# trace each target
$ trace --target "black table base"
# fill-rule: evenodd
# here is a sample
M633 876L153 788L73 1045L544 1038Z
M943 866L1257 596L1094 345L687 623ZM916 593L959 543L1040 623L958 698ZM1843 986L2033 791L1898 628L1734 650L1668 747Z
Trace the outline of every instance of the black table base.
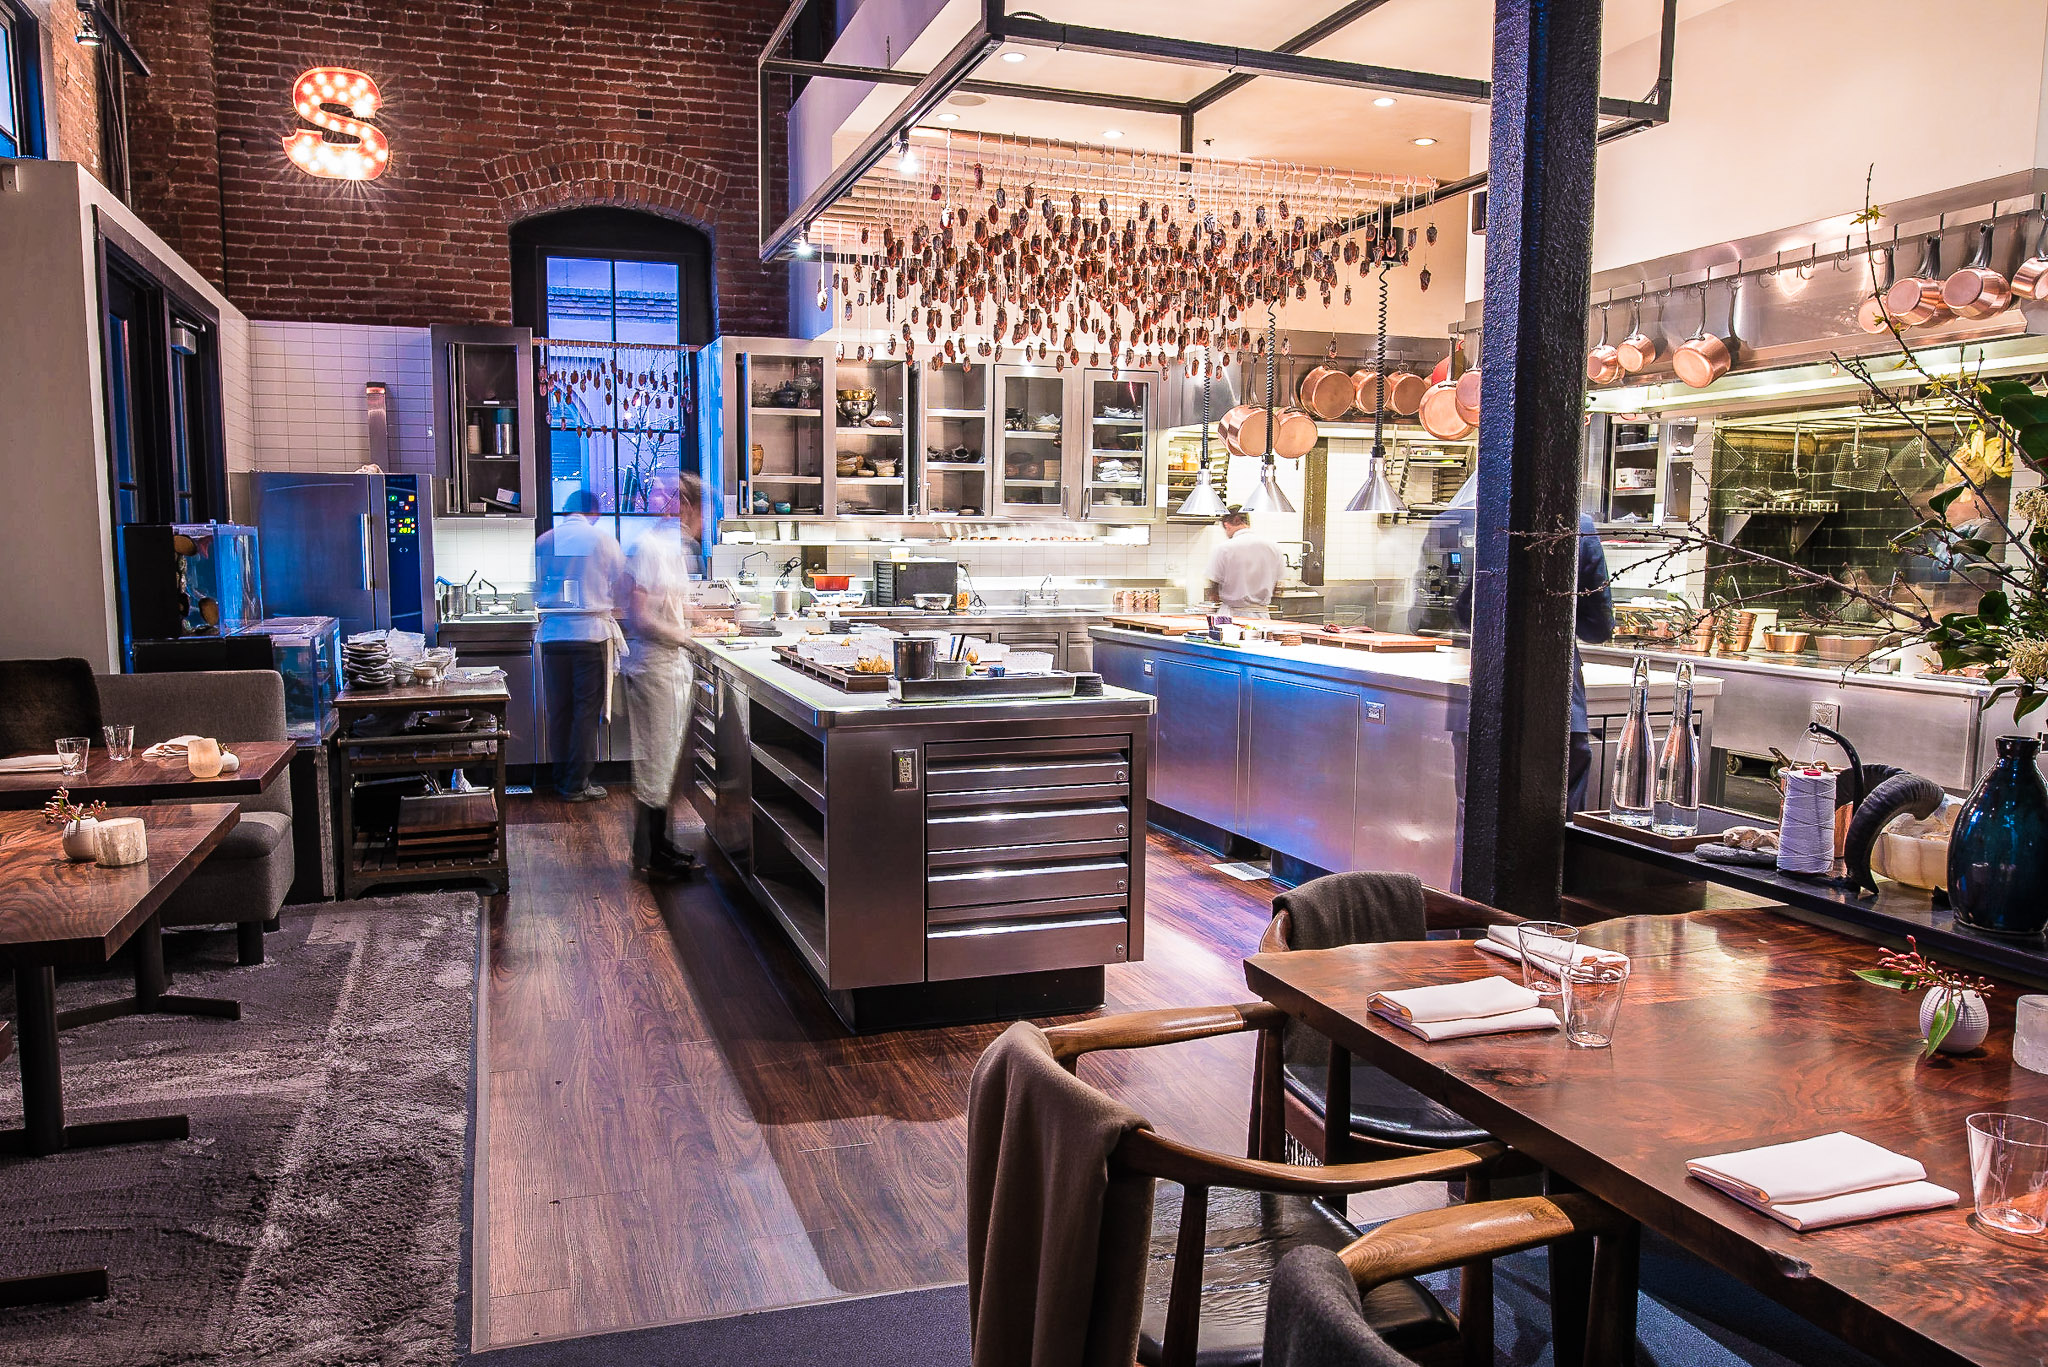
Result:
M0 1131L0 1151L47 1155L64 1149L122 1143L183 1139L189 1136L189 1120L183 1115L125 1119L69 1125L65 1124L58 1043L59 1027L55 1004L55 975L52 966L18 965L15 970L17 1006L17 1042L22 1088L24 1124L19 1130Z
M240 1005L234 1000L183 996L168 993L169 975L164 964L161 922L159 916L151 916L132 940L136 952L134 996L56 1013L57 1029L67 1030L110 1019L145 1014L176 1014L240 1020Z
M103 1266L15 1277L0 1277L0 1307L15 1307L89 1299L103 1299L109 1294L108 1273Z

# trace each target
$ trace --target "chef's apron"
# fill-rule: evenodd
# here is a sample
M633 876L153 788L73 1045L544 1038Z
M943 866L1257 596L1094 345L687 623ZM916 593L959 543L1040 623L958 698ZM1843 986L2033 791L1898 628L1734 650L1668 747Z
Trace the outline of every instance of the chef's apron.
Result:
M630 726L635 755L633 777L636 800L644 806L668 808L680 787L679 764L694 694L691 662L685 649L634 638L628 659L635 667L626 675Z

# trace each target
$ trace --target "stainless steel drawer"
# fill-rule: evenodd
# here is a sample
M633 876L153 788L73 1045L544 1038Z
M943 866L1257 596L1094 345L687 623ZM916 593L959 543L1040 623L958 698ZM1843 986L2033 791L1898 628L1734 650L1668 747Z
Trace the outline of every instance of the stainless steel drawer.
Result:
M1096 896L1038 900L1021 909L1032 918L1041 920L1056 916L1072 917L1110 913L1122 916L1128 913L1129 898L1121 894L1105 894ZM1020 915L1020 908L999 904L955 908L933 909L928 913L927 924L934 928L991 921L1015 920Z
M1126 782L1107 783L929 794L926 802L927 812L954 811L987 807L998 804L1011 808L1075 806L1104 802L1122 802L1128 799L1130 785Z
M1077 757L1031 762L1008 760L997 762L941 761L927 754L927 791L933 794L1001 791L1015 789L1088 784L1127 784L1131 775L1127 756Z
M927 878L927 906L934 908L961 907L983 904L1016 903L1088 895L1129 894L1130 866L1125 858L1086 858L1067 861L981 864L971 867L934 869Z
M1129 941L1129 920L1120 912L1102 912L1076 917L986 922L934 930L926 936L927 980L934 981L1091 966L1126 961Z
M930 849L927 854L928 868L934 871L1060 864L1096 859L1127 859L1130 847L1128 837L1109 837L1094 839L1077 839L1045 843L950 849Z
M926 823L926 847L932 851L1035 845L1064 841L1127 838L1130 830L1130 812L1124 803L1105 802L1091 804L1052 806L989 806L957 811L942 811L929 814Z

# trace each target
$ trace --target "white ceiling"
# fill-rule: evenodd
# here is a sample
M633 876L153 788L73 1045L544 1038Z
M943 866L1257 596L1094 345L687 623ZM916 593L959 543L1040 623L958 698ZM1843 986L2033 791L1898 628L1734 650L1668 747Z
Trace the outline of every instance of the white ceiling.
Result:
M1471 170L1473 118L1481 106L1401 94L1390 108L1373 106L1374 93L1315 83L1261 77L1198 114L1195 134L1210 152L1233 157L1268 158L1349 169L1453 179ZM1482 79L1490 68L1493 0L1390 0L1379 9L1308 50L1315 56ZM1019 0L1047 19L1247 47L1272 48L1336 10L1336 0L1264 0L1260 3L1177 0ZM1223 77L1214 69L1021 47L1021 63L989 58L975 74L978 79L1185 101ZM1123 133L1120 145L1178 151L1179 125L1174 117L998 97L963 105L958 95L945 112L958 115L954 129L1099 142L1107 129ZM1609 56L1602 80L1605 95L1638 98L1649 93L1662 0L1608 0L1602 46ZM899 69L929 71L969 29L979 0L951 0L894 63ZM899 86L873 90L842 126L834 142L841 157L893 110L906 92ZM1679 0L1681 21L1729 0ZM1434 137L1434 146L1415 146L1417 137Z

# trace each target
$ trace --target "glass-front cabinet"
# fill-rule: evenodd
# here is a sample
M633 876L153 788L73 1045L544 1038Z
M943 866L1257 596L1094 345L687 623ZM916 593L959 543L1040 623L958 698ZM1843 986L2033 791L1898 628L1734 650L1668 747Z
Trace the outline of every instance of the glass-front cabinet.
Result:
M879 358L861 361L841 359L835 363L834 415L835 449L833 476L834 508L839 515L905 517L910 513L910 437L912 429L909 395L910 370L904 361Z
M989 514L990 366L980 363L949 363L918 372L922 397L922 468L919 512L930 517L983 517Z
M1150 520L1155 510L1150 463L1150 451L1156 395L1156 378L1150 374L1140 377L1114 376L1108 371L1092 370L1084 374L1085 441L1082 513L1089 520Z
M535 391L532 330L524 328L435 326L430 333L435 362L434 390L444 517L534 516Z
M825 511L831 404L828 381L828 357L818 348L801 343L787 344L790 349L771 349L773 343L738 353L739 382L729 400L740 408L739 449L746 453L739 483L745 494L739 509L741 516L821 516Z
M1000 480L995 515L1016 518L1058 518L1072 515L1067 498L1074 472L1066 456L1069 449L1068 411L1070 395L1069 374L1038 367L999 366L995 368L1000 443L996 477Z

